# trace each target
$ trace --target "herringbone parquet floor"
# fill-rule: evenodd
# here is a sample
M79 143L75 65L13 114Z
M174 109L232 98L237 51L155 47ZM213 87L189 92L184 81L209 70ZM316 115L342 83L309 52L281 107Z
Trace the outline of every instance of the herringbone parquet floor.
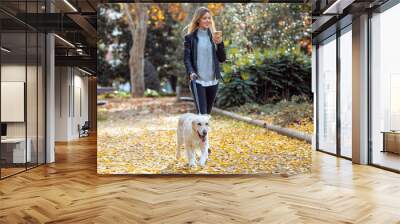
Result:
M351 165L351 162L318 152L314 152L313 173L300 175L287 178L278 176L125 176L100 176L96 174L96 140L94 136L67 144L57 144L56 153L56 163L40 167L7 179L0 181L0 223L154 223L314 223L366 223L377 224L400 223L400 175L368 166Z

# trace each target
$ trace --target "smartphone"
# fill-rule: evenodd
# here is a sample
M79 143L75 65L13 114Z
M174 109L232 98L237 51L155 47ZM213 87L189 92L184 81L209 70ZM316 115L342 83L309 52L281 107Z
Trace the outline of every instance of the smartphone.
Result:
M222 35L222 31L216 31L215 30L214 35L217 36L221 37Z

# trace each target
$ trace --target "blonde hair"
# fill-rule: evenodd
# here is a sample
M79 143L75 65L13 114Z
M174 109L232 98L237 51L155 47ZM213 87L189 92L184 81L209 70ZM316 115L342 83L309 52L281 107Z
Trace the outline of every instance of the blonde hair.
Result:
M210 28L212 36L216 30L214 21L212 15L211 11L208 8L204 7L200 7L196 9L192 19L191 22L183 29L188 29L187 34L189 34L196 30L199 26L199 21L202 16L208 12L210 14L211 24Z

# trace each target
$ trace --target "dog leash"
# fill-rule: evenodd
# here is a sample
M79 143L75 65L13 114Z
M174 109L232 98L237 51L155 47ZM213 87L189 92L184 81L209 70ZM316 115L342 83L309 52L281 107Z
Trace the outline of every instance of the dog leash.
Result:
M199 103L198 99L197 88L195 80L196 79L192 80L191 81L193 85L193 90L195 98L195 102L197 106L198 112L198 114L200 114L200 110Z

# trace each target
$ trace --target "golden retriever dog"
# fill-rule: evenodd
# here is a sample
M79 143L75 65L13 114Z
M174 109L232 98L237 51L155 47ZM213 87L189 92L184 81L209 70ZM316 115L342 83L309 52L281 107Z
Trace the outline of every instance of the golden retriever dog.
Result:
M208 138L208 134L211 130L209 124L211 116L207 114L200 115L191 113L185 113L179 117L177 132L177 137L176 158L179 159L181 155L181 147L183 144L185 150L189 166L192 167L196 165L196 150L200 150L201 153L199 163L200 167L204 167L208 158L209 151Z

